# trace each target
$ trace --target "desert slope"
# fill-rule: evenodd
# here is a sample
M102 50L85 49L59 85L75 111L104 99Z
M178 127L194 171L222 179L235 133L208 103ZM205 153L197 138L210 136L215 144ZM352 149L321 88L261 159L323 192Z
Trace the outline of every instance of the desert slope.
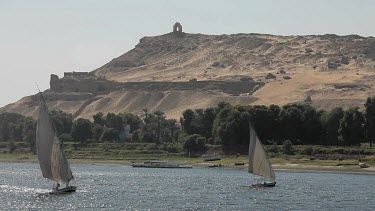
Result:
M214 106L221 101L227 101L236 104L277 104L282 105L294 102L303 102L308 95L312 98L312 105L320 108L329 109L336 107L362 106L367 96L373 95L375 84L375 38L352 35L345 36L329 35L283 36L260 34L209 35L181 33L176 32L152 37L145 37L131 50L90 73L66 73L64 77L51 76L51 89L46 92L49 106L53 109L58 109L71 113L76 117L90 118L96 112L127 112L140 113L145 107L151 111L162 110L171 118L178 118L186 108L202 108ZM0 112L15 112L31 116L36 116L37 99L35 96L28 96L15 103L0 108Z
M367 38L355 35L343 36L332 35L290 36L278 36L262 34L207 35L197 34L182 34L170 33L164 35L152 37L143 37L135 48L94 71L97 76L104 76L108 79L122 82L131 81L184 81L194 78L201 80L236 80L236 76L246 75L261 79L268 72L283 70L287 72L304 69L322 71L337 70L341 71L348 70L374 70L375 48L375 39L371 37Z

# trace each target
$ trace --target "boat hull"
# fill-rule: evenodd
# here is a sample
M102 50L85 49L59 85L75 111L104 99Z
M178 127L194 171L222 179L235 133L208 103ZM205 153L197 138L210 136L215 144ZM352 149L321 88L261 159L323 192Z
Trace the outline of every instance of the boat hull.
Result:
M166 166L160 165L152 165L138 164L135 164L131 165L132 167L141 168L192 168L192 166L191 165L187 165L181 166L183 165L175 166L171 165L167 166L166 164Z
M362 168L366 168L370 167L368 164L364 163L359 163L359 166Z
M253 184L250 186L255 187L274 187L276 185L276 181L272 182L268 182L260 183Z
M215 165L210 165L209 168L213 168L224 167L224 165L222 164L213 164Z
M69 193L76 192L77 187L73 186L70 186L68 187L55 190L53 190L49 193L52 194L65 194Z
M219 157L215 157L211 158L207 158L203 160L205 161L214 161L221 160L221 158Z
M242 166L246 164L243 162L235 162L235 166Z

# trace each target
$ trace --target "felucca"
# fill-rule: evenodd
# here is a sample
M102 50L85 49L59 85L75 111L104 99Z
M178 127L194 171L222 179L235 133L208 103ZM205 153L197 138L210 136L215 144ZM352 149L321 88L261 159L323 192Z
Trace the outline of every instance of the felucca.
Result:
M252 186L265 187L271 187L275 186L276 182L276 177L268 157L265 151L263 146L260 141L251 123L249 123L250 131L250 135L249 152L248 157L249 155L249 160L248 173L250 173L263 177L265 180L261 182L259 180L252 184Z
M50 193L53 194L75 192L77 187L73 186L69 186L69 182L74 179L69 164L65 155L63 142L59 140L57 135L55 126L50 116L49 110L43 97L39 91L40 95L39 116L38 116L36 132L36 143L38 158L43 177L51 180L56 182L56 185ZM66 183L66 188L60 188L60 183Z

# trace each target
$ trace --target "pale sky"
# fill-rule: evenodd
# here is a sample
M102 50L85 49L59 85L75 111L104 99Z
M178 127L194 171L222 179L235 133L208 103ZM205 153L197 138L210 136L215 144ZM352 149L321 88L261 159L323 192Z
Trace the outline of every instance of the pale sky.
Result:
M49 88L49 78L52 73L62 76L64 71L91 71L133 48L143 36L150 36L164 34L170 32L174 23L178 20L183 26L183 31L190 33L217 34L252 33L261 33L285 35L325 34L329 33L342 35L357 34L364 36L375 36L375 1L369 0L222 0L68 0L61 1L45 0L0 0L0 107L18 100L24 96L36 93L35 81L39 84L42 90Z

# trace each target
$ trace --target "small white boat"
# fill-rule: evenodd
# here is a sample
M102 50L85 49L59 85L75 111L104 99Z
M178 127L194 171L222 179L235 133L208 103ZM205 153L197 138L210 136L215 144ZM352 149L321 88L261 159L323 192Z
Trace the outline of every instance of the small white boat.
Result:
M359 163L359 166L362 168L366 168L370 167L370 165L366 163Z

